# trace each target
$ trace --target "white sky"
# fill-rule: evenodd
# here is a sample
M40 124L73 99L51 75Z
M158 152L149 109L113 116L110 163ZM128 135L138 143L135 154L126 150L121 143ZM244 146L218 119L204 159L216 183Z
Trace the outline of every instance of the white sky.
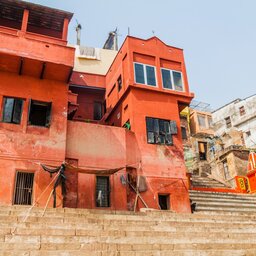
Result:
M69 11L75 13L69 28L69 42L74 43L76 38L75 29L77 19L82 25L82 44L87 46L102 47L110 31L117 27L119 32L119 46L122 43L130 27L130 35L146 39L153 36L153 33L167 44L184 49L185 58L190 90L195 93L197 100L210 103L213 108L219 107L237 98L244 98L256 93L255 87L256 83L256 67L255 63L256 55L256 0L250 0L129 0L123 1L117 0L31 0L31 2Z

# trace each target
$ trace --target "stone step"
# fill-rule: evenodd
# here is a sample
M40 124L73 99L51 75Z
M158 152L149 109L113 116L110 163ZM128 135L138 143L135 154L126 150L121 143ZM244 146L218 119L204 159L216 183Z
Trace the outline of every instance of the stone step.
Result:
M200 205L196 207L196 211L203 211L205 212L210 211L221 212L225 211L229 212L232 211L239 212L243 212L241 213L245 212L249 213L252 212L252 209L244 208L227 207L223 207L211 206L213 207L206 205ZM256 213L256 209L253 213L255 214Z
M203 185L201 186L208 185L210 187L227 187L226 185L216 180L206 177L193 177L193 175L191 180L194 187L195 186L199 186Z
M73 218L77 218L80 220L86 219L89 222L94 222L98 219L103 220L118 220L122 221L131 220L137 220L137 221L141 220L145 221L150 220L152 221L152 216L156 220L171 219L175 218L176 219L190 217L190 214L176 214L170 211L157 211L157 210L138 213L128 212L130 214L123 214L127 212L122 212L120 214L115 212L113 213L106 213L99 210L92 213L87 210L82 209L78 209L79 213L73 212L73 209L65 209L65 212L63 211L64 209L52 209L50 208L46 210L43 218L47 218L48 220L53 219L57 221L61 221L61 223L65 219L69 220ZM43 211L41 208L40 211L36 208L29 212L25 209L17 212L11 211L6 211L6 215L3 210L0 215L0 224L2 220L7 220L14 221L18 220L21 221L27 214L37 220L42 217ZM192 197L202 199L209 194L203 195L199 195L197 192L197 197ZM245 202L251 204L251 201L246 200ZM208 200L212 201L215 197L212 197ZM224 196L219 199L224 200L225 198ZM235 200L243 200L239 198L235 198ZM201 216L206 218L208 217L203 215Z
M197 188L210 188L215 189L213 188L217 189L221 188L224 189L228 187L216 185L211 184L207 184L193 183L193 187L196 189Z
M26 223L43 223L47 222L49 224L51 223L63 225L63 223L69 223L73 224L77 223L82 224L106 224L110 223L112 224L116 223L120 224L124 223L131 224L137 224L141 221L146 222L151 225L157 224L161 221L171 222L174 221L192 221L195 219L208 219L208 216L203 214L201 215L182 214L168 213L164 211L157 211L155 212L148 212L146 216L133 215L135 216L130 215L123 218L122 219L122 215L110 215L112 214L104 215L93 216L73 217L57 217L51 216L37 217L29 216L26 221ZM17 222L21 223L25 218L20 216L19 217L10 215L12 216L0 216L0 223L17 223ZM249 214L245 214L243 215L239 215L239 218L246 218L255 219L255 215ZM231 219L237 219L237 215L231 212L229 216L226 216L226 218ZM218 218L218 215L211 217Z
M11 243L6 243L4 244L0 242L0 252L3 251L4 252L12 250L16 250L16 253L20 252L24 254L18 254L21 255L27 255L23 252L29 252L29 256L32 255L62 255L61 252L68 252L73 253L78 252L82 255L87 255L83 253L96 253L101 253L98 255L121 255L116 252L122 252L124 256L128 252L137 253L133 255L137 256L139 252L146 253L143 255L155 255L150 253L159 253L157 255L162 255L162 251L168 253L170 253L165 255L170 255L171 252L175 253L178 252L182 253L188 251L193 253L201 250L205 252L209 251L216 252L221 251L232 252L245 250L252 253L256 252L256 243L248 242L241 242L236 241L232 243L233 242L218 242L214 243L207 240L207 243L192 243L185 242L173 243L174 242L156 244L154 243L147 244L141 243L132 244L122 243L106 243L102 242L98 243L80 244L65 243L65 244L60 243L52 246L52 244L42 244L43 246L38 250L37 246L41 244ZM234 255L232 254L225 254L228 255ZM70 255L76 255L75 253ZM212 254L215 255L220 255L218 254Z
M192 184L194 187L202 186L205 187L209 186L210 187L220 187L224 188L227 187L223 184L220 184L212 182L199 182L193 181Z
M249 203L255 204L256 206L256 200L248 198L236 197L217 196L213 195L212 196L202 195L190 195L190 199L193 200L213 200L219 201L220 200L225 201L229 201L231 202L236 200L240 202Z
M209 182L222 183L214 179L212 179L208 177L203 177L197 176L199 177L193 176L192 177L192 181L196 180L197 181L208 181Z
M210 192L196 191L190 191L190 198L198 196L200 197L211 198L221 198L238 199L244 200L255 201L256 203L256 196L246 195L242 194L228 193Z
M92 230L98 230L99 232L102 230L114 230L137 231L176 231L177 229L186 227L189 228L196 228L201 226L205 228L229 228L231 224L236 228L245 228L247 229L252 228L252 225L255 225L255 222L249 221L242 221L244 222L236 221L229 222L226 220L224 221L220 220L218 221L214 220L209 221L201 221L190 223L192 222L178 222L168 223L164 222L154 226L142 225L144 224L134 226L128 225L122 224L124 225L110 225L112 224L96 227L92 227L84 225L84 226L71 227L71 229L75 230L79 232L86 232ZM18 229L40 229L44 228L55 229L64 229L60 226L50 226L46 224L42 226L37 227L36 224L30 225L23 224L19 226L18 225ZM65 224L65 229L69 229L68 228Z
M242 212L250 214L256 214L256 197L251 195L238 194L228 193L212 192L194 191L190 191L190 199L194 202L196 203L196 211L198 212L203 211L208 212L212 211L216 212L220 211L221 212L227 211L225 212Z
M48 227L44 229L36 228L17 228L14 235L44 235L46 234L51 236L55 235L72 236L85 236L89 234L91 236L100 234L105 235L113 236L115 235L130 236L136 233L136 236L151 236L153 231L155 236L164 235L166 232L171 233L171 232L182 233L190 232L197 233L203 232L218 233L247 233L256 234L256 227L252 227L252 225L239 226L237 225L231 226L227 223L224 225L197 225L191 226L181 225L177 225L174 227L159 227L148 229L127 228L123 227L105 227L105 230L97 229L72 229L50 228ZM1 229L1 235L10 235L13 229Z
M214 198L209 198L197 196L193 197L191 197L192 201L195 201L199 203L202 202L212 202L229 203L234 203L242 205L248 205L255 206L256 208L256 202L254 201L239 199L219 198L218 199Z
M222 207L226 208L227 207L242 208L256 210L256 204L247 203L243 202L241 203L233 202L232 200L224 201L217 200L213 201L207 200L195 200L197 204L197 206L203 206L201 205L207 206L205 205L210 206L214 207L214 206L218 207Z
M101 256L122 255L128 256L149 255L202 255L256 255L256 213L246 212L239 213L228 207L220 207L221 211L210 212L206 211L193 214L177 214L166 211L152 211L136 214L111 211L94 211L79 209L47 209L44 217L40 217L43 209L34 208L25 223L21 223L29 208L16 207L5 210L8 214L4 214L4 209L0 208L0 255L20 255L24 256L57 255L97 255ZM17 227L15 234L11 235L13 227ZM226 213L222 208L229 209ZM209 203L215 203L211 199ZM250 202L245 202L250 205Z
M253 256L256 254L256 250L255 249L233 250L215 250L217 249L211 250L212 249L207 250L205 249L201 250L195 249L197 250L176 250L178 249L172 250L164 250L159 249L155 250L150 250L153 252L149 254L155 256L160 256L158 255L165 256L217 256L215 255L222 256L229 256L227 255L238 256L245 255L249 256ZM109 251L107 252L103 251L99 251L89 252L85 251L83 252L83 256L143 256L148 255L148 251L139 250L133 251ZM56 252L44 251L33 251L35 252L30 252L29 256L56 256ZM80 256L82 252L78 251L63 251L58 253L62 254L60 255L65 255ZM8 256L14 256L14 254L8 254Z
M134 220L130 221L101 220L97 219L92 222L85 219L81 220L77 220L76 218L72 218L72 221L68 221L64 219L60 222L53 222L55 221L48 222L48 218L36 218L36 219L32 217L27 219L26 223L20 222L15 222L7 218L0 223L0 228L13 228L15 227L20 228L24 227L31 228L35 227L40 228L52 227L55 228L62 228L63 226L67 228L82 228L86 227L89 229L98 229L102 230L105 227L116 227L129 228L131 227L135 229L146 228L144 229L159 227L157 228L162 228L164 222L164 227L170 227L178 225L189 225L204 223L204 225L210 225L213 223L226 223L241 224L245 225L256 222L255 214L248 219L247 215L239 217L240 216L212 216L208 218L204 217L202 219L202 215L194 215L193 217L179 218L175 218L168 220L151 221L147 220L144 221L140 219L138 221ZM208 206L203 207L198 204L198 208L204 209L203 208L207 209L210 207ZM240 209L245 211L247 209ZM233 207L231 211L234 211Z
M222 195L233 196L238 196L247 197L256 198L256 194L249 194L241 193L225 192L209 191L205 191L193 190L189 190L190 193L195 193L210 194Z
M80 228L76 229L67 229L55 228L57 229L46 227L45 229L37 228L32 229L32 228L26 229L19 227L15 230L15 235L29 235L27 234L36 235L46 234L53 235L77 235L81 236L89 234L93 235L96 234L104 234L113 235L117 234L122 235L132 234L136 232L140 235L146 236L153 232L160 236L164 231L169 233L174 232L178 233L181 232L186 232L186 229L195 233L200 231L197 230L208 230L211 232L218 232L218 230L222 230L219 232L223 232L223 229L235 233L239 232L244 233L249 229L251 233L255 233L255 228L251 226L254 224L252 222L244 224L238 223L228 223L224 222L216 223L206 223L200 222L193 225L187 225L184 223L178 223L172 226L164 226L166 225L151 227L149 228L141 226L142 227L120 226L118 229L118 226L105 226L103 230L101 229ZM4 229L1 233L2 235L11 234L11 231L14 231L14 229Z
M211 180L197 179L192 179L192 183L196 183L209 184L213 184L225 186L226 185L217 181Z
M203 198L207 198L222 199L224 198L233 200L234 199L240 200L247 201L255 202L256 204L256 198L243 196L242 195L240 196L235 195L231 196L229 195L225 195L224 193L221 195L217 194L213 194L197 193L190 193L190 198L196 197Z

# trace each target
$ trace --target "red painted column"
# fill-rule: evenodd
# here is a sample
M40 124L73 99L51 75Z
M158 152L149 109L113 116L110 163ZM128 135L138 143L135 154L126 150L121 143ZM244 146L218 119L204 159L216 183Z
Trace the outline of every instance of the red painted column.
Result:
M69 21L66 17L64 20L62 34L62 40L63 40L67 41L68 27Z
M23 13L22 25L21 30L22 32L26 32L27 31L27 27L29 14L29 10L25 9Z

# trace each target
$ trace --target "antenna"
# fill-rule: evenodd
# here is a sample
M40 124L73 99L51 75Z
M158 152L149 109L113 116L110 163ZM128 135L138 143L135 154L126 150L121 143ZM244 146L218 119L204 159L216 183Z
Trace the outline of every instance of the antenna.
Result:
M78 22L76 19L77 27L76 25L77 39L77 45L80 45L81 41L81 35L82 25L79 23Z
M130 27L128 27L128 36L130 36Z

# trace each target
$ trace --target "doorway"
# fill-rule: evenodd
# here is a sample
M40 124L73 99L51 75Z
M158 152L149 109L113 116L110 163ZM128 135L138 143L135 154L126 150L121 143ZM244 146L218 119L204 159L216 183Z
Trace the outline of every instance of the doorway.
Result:
M110 184L109 177L107 176L96 176L96 207L110 207Z
M168 194L158 194L158 200L159 206L161 210L169 210L170 208L170 195Z

